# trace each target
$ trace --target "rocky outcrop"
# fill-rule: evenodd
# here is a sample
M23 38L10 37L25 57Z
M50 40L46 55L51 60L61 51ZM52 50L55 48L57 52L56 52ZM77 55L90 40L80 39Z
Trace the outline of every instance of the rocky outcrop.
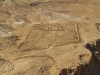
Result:
M90 59L89 63L81 64L79 66L78 65L76 69L72 69L70 68L66 69L62 69L61 71L62 72L58 74L61 75L100 75L100 39L99 39L95 41L93 41L90 43L86 44L86 47L89 51L90 49L91 55L92 53L91 60ZM82 58L86 55L80 55L79 57L81 61L81 57Z
M99 5L100 1L98 0L46 0L0 0L0 75L100 75L100 25L99 21L100 17ZM99 39L94 41L93 42L94 39Z

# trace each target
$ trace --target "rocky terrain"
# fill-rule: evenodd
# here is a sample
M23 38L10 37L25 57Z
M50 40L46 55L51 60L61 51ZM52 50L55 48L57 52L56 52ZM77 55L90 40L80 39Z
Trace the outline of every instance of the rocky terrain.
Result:
M0 0L0 75L100 75L100 1L98 0Z

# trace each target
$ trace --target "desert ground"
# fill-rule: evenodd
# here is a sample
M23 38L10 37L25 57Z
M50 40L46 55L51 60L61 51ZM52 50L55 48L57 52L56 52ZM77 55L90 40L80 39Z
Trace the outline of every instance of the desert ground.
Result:
M98 0L0 0L0 75L100 75L100 1Z

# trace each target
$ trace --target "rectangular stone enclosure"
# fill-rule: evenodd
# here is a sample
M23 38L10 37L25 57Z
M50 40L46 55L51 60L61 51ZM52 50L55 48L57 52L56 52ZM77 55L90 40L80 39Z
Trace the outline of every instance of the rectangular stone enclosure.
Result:
M100 23L96 23L97 28L100 32Z
M78 23L74 23L70 22L72 23L68 22L70 23L58 23L44 24L38 24L34 25L32 30L28 36L28 37L25 42L21 45L20 49L29 50L38 50L36 49L41 50L46 49L50 47L51 46L58 46L72 44L80 43L81 41L81 39L79 33Z

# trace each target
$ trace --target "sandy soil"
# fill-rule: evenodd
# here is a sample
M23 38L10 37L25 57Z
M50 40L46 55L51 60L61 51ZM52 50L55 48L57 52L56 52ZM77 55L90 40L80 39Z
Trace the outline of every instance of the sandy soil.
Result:
M100 75L100 1L98 0L46 0L0 0L0 75Z

